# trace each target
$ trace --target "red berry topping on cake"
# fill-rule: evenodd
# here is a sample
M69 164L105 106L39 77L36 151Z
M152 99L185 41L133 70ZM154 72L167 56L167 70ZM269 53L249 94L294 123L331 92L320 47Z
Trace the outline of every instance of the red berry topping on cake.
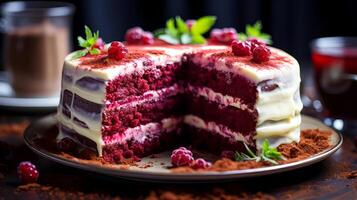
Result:
M214 43L230 44L233 42L231 41L237 40L237 33L235 29L233 28L224 28L222 29L214 29L211 31L210 38L211 42Z
M115 42L112 42L108 50L108 56L109 58L113 58L117 60L121 60L122 59L127 55L128 51L126 47L125 47L123 43L117 41L113 41Z
M133 27L127 31L125 35L125 39L128 44L142 44L146 45L153 44L154 42L154 38L152 33L147 31L144 31L142 28L138 27Z
M190 19L188 20L186 20L186 24L189 29L190 31L193 25L196 21L197 20Z
M125 40L126 40L128 44L136 44L140 43L143 32L144 32L142 28L138 27L135 27L128 29L125 35Z
M96 48L100 50L103 50L105 46L105 44L103 40L101 39L103 38L98 38L92 48Z
M261 45L253 49L253 61L258 63L262 63L263 62L268 61L271 54L271 53L268 47L267 46L263 46Z
M176 167L181 166L188 166L192 163L194 159L192 155L192 152L187 149L183 147L180 147L180 148L173 151L171 155L171 161L172 165Z
M204 169L210 167L212 164L209 162L201 158L197 158L199 159L194 160L191 165L192 168L195 169Z
M233 51L234 55L239 56L247 56L251 55L251 47L249 42L243 41L245 42L239 41L235 41L237 40L233 41L231 45L232 49L232 53Z
M141 38L140 43L143 44L147 45L155 43L154 42L154 38L151 32L143 32Z
M26 184L28 183L32 183L36 182L39 176L39 172L37 171L36 166L32 164L32 163L28 161L25 161L20 163L17 169L18 176L21 181L21 182Z
M251 46L251 50L253 51L257 46L266 46L265 42L261 40L254 38L249 38L247 41L249 42Z

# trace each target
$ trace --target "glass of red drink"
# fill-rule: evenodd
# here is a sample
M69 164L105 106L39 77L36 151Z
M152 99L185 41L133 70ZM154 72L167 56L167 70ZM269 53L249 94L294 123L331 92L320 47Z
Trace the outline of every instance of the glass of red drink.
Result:
M357 120L357 37L327 37L325 38L320 38L315 40L311 43L312 55L312 61L314 66L315 76L315 82L324 107L324 116L336 119L351 120Z

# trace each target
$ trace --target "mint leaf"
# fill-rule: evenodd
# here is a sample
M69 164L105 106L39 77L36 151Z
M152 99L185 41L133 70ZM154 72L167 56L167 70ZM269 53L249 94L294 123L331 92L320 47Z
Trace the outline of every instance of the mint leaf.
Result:
M91 37L92 39L92 32L89 27L85 25L85 30L86 40L90 39Z
M214 16L205 16L200 18L192 25L192 26L191 30L192 34L200 35L206 33L214 24L216 20L216 17Z
M176 37L177 37L177 34L178 32L175 26L175 20L172 18L170 18L166 23L166 29L171 36Z
M176 19L176 22L178 30L181 34L185 33L189 33L189 29L185 21L183 21L181 17L178 16L174 19Z
M185 21L181 17L177 16L174 18L170 18L166 23L166 27L163 29L158 29L154 32L154 36L162 40L172 44L204 44L207 40L201 35L208 31L213 25L215 23L216 17L212 16L207 16L199 18L192 26L190 30Z
M188 44L192 43L192 38L190 34L186 33L184 33L183 35L182 33L180 40L182 44Z
M279 163L275 160L280 160L284 159L284 158L280 152L278 152L276 148L270 147L269 141L266 139L265 139L262 144L262 148L260 154L258 155L254 154L248 146L244 143L244 145L246 149L248 154L240 152L235 152L234 157L235 160L238 161L248 161L255 160L256 162L265 161L275 165Z
M237 34L239 35L238 36L239 40L244 41L248 39L248 37L245 33L241 32Z
M86 49L82 49L84 50L79 50L75 52L74 53L71 59L73 59L71 60L77 59L84 56L88 53L88 50Z
M100 54L100 50L98 48L94 48L90 50L89 49L89 53L92 55L96 55Z
M195 44L203 44L207 41L206 40L202 35L196 34L194 35L192 35L192 43Z
M166 34L166 29L164 28L159 28L161 29L157 29L153 31L153 33L154 37L158 37L159 35Z
M244 40L246 40L250 38L255 38L263 40L264 42L268 44L272 44L271 37L269 34L261 32L262 30L262 25L260 21L257 21L255 24L251 25L248 24L245 29L245 33L239 33L239 39Z
M180 42L177 38L172 36L173 35L166 34L162 34L164 35L159 35L158 38L168 43L176 45L176 44L180 44Z
M84 47L88 47L86 40L85 40L80 36L77 37L77 38L79 45L80 46L86 48Z
M94 47L95 44L99 38L99 31L97 31L93 33L88 26L84 25L86 39L82 38L84 37L78 36L77 39L80 47L86 48L85 49L75 52L73 57L71 58L75 59L84 56L88 53L92 55L95 55L100 54L100 49Z
M279 152L278 152L276 148L270 147L269 141L266 139L265 139L262 144L262 155L267 158L276 160L280 160L283 159L282 154Z

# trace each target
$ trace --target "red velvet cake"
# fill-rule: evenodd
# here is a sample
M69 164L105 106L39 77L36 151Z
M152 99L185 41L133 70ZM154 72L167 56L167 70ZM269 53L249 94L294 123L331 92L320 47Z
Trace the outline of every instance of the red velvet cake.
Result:
M59 140L69 138L86 147L92 148L108 162L120 162L123 158L140 157L185 143L219 154L225 150L244 151L243 143L258 150L264 139L268 139L272 146L298 141L300 136L300 113L302 106L299 95L299 65L295 59L283 51L269 47L271 55L267 62L254 62L252 56L235 56L230 46L208 45L164 45L128 46L127 56L120 60L112 59L105 52L98 55L89 55L79 58L73 58L73 54L68 55L64 63L61 100L57 115L60 128Z

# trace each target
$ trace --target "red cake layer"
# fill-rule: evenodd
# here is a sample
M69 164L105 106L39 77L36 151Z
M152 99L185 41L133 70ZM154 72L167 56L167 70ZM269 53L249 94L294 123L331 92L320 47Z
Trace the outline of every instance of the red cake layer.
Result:
M207 151L208 151L217 155L219 155L224 151L232 151L245 152L246 150L242 141L238 141L233 139L234 138L226 137L218 133L202 129L187 125L186 124L183 128L183 132L185 133L184 137L193 147Z
M166 97L164 96L158 100L151 100L144 103L139 104L135 106L122 107L118 107L115 109L107 109L103 112L102 131L102 135L110 135L124 132L128 128L134 127L152 122L158 122L165 118L173 116L178 116L183 114L182 103L182 99L180 94Z
M194 63L188 59L185 64L186 76L186 80L190 85L202 87L206 87L210 88L216 92L222 93L224 95L229 95L233 97L239 97L242 101L244 103L253 108L257 100L257 90L256 84L252 81L243 76L238 74L234 74L230 72L225 72L216 70L213 64L206 66L201 66Z
M182 138L179 131L175 130L176 131L166 132L160 131L160 132L153 134L149 136L142 142L131 140L128 141L124 144L118 144L108 145L103 148L103 158L109 162L120 163L123 159L127 158L131 158L142 157L168 149L179 145Z
M251 111L247 110L243 110L232 106L223 106L216 102L210 101L203 97L202 96L198 97L190 94L187 98L188 98L190 103L187 104L187 114L191 114L197 116L206 121L210 121L227 126L229 128L234 131L238 132L244 135L251 134L255 132L256 128L258 114L256 110Z
M106 100L109 102L113 102L127 98L129 96L137 96L142 94L150 90L158 90L172 85L178 81L179 72L181 68L181 63L172 63L174 64L169 64L164 67L162 66L158 66L145 70L143 74L138 73L134 73L129 75L124 76L120 76L109 82L106 87Z

